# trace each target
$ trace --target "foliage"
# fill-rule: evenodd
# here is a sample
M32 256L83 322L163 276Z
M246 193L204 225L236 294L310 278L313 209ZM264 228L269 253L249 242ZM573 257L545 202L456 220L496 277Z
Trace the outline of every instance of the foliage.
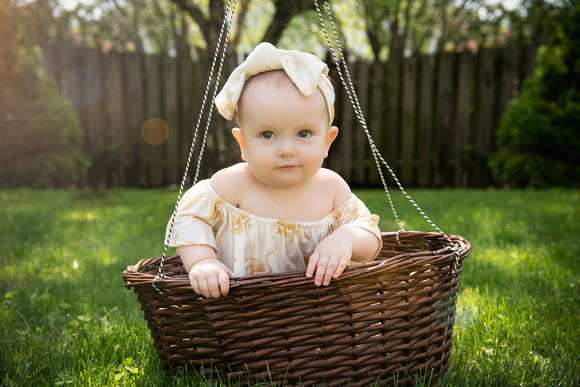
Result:
M509 44L523 44L543 42L548 34L552 32L569 0L521 0L515 8L507 8L502 1L466 0L408 0L343 0L330 2L340 30L353 53L364 58L385 59L392 53L421 53L466 50ZM200 54L205 58L210 57L216 44L224 14L225 0L123 0L105 0L80 5L70 11L59 8L57 28L49 30L57 40L106 49L157 53ZM316 52L323 39L312 0L238 0L229 46L232 51L242 55L247 54L259 41L279 42L286 47L290 45Z
M188 50L189 22L184 15L178 13L176 8L168 1L134 0L126 0L121 3L115 0L106 0L97 2L80 3L73 9L59 9L57 18L65 28L58 33L57 40L61 42L90 47L99 47L104 50L148 52L163 54L175 54L179 49Z
M122 385L153 386L215 385L198 374L166 376L160 366L152 339L135 294L122 286L121 271L142 259L161 254L166 223L175 202L176 192L161 190L46 190L0 190L0 247L3 267L0 276L0 386L61 386L65 385L118 386ZM450 368L438 385L434 380L430 385L449 386L577 386L580 381L579 315L580 311L580 245L576 242L580 231L580 194L577 190L509 191L457 190L410 190L412 197L444 231L463 236L472 243L473 251L464 264L459 291ZM381 229L388 231L396 228L384 191L356 191L357 195L381 216ZM408 230L431 230L428 225L402 195L394 193L392 197L400 218Z
M9 98L8 111L10 118L6 124L0 145L0 186L5 187L68 187L69 185L82 182L88 166L88 159L83 153L83 133L76 115L71 106L60 97L54 83L46 80L38 80L38 97L25 101L4 91L4 95Z
M503 118L497 133L498 153L491 159L491 166L497 179L518 186L542 187L547 186L580 186L580 130L579 126L580 120L580 4L569 11L569 17L560 24L550 42L539 51L534 76L524 86L520 98L516 101L512 101Z
M506 23L510 26L508 37L507 35L508 42L518 45L527 44L542 44L547 42L565 15L568 9L572 8L573 0L522 0L522 6L514 9L506 9L500 1L495 7L490 6L488 9L491 15L500 15L496 18L499 23Z
M47 79L43 74L44 65L40 49L34 45L34 40L43 34L34 33L39 9L49 10L41 5L32 12L30 7L18 6L16 2L0 3L0 23L3 37L0 61L0 126L2 130L2 139L0 143L0 186L5 187L23 186L36 187L62 187L81 181L86 170L88 161L82 152L83 140L83 132L79 122L70 104L61 98L54 82Z
M364 16L366 23L369 42L373 50L375 59L383 59L388 55L399 56L404 53L423 53L427 51L442 51L446 42L453 41L459 46L467 27L478 20L476 12L479 7L480 0L468 0L460 2L434 0L428 1L412 0L408 1L396 0L365 0L361 2L362 8L361 12ZM449 35L454 32L454 36Z

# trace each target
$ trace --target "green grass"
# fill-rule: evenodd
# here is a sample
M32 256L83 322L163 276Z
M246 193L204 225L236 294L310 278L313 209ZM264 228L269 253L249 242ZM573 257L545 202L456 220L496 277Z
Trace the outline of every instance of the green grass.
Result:
M198 375L166 376L161 369L146 325L134 294L122 287L121 271L143 258L161 255L166 221L173 209L176 193L162 190L64 191L13 190L0 193L0 385L13 386L140 385L211 385ZM541 191L417 190L410 193L423 209L445 232L465 236L473 245L472 255L466 260L462 277L450 370L440 381L441 385L464 386L577 386L580 382L580 193L576 191L547 190ZM370 208L382 216L382 230L394 230L396 226L383 191L356 191ZM393 193L396 207L406 229L431 231L430 227L400 194Z

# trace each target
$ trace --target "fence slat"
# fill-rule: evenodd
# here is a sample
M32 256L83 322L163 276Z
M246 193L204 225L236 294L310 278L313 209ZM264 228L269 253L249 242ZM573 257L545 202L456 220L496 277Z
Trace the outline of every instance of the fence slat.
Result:
M473 116L473 120L474 134L472 142L477 153L483 158L488 157L492 149L494 129L492 126L493 122L494 105L497 87L495 85L494 80L496 80L494 68L495 62L495 50L486 50L478 53L477 87L475 92L476 106ZM474 168L474 174L483 180L489 180L489 172L483 165L476 165Z
M127 145L124 134L126 114L124 91L124 81L122 55L116 52L112 52L107 55L106 60L108 72L109 87L108 88L109 94L111 122L111 132L113 144L116 149L117 159L116 176L113 176L113 180L116 180L119 186L127 186L128 184L125 171L130 155L126 149Z
M163 57L162 63L163 75L164 110L163 115L169 127L169 137L165 143L166 167L168 180L174 182L179 182L182 173L179 169L179 138L180 140L178 93L177 64L176 59L171 57Z
M416 156L415 149L416 151L416 102L417 80L417 56L412 56L407 58L403 62L403 76L402 97L401 146L401 169L400 178L402 183L406 185L414 184L413 180Z
M128 145L127 149L133 157L128 171L132 185L146 187L146 163L147 143L142 139L141 130L144 121L145 91L143 79L143 56L136 53L132 53L125 56L126 61L124 70L127 81L127 85L125 97L127 100L127 113L128 121L125 130Z
M397 57L391 57L387 63L386 68L385 101L386 99L385 120L385 131L383 147L380 151L387 162L395 172L398 170L399 144L400 132L399 133L400 123L401 81L401 58Z
M431 185L433 165L433 126L434 94L433 87L435 74L434 74L436 62L434 56L421 56L419 61L420 71L419 69L420 76L418 89L419 89L418 125L419 129L418 150L418 156L417 160L418 164L418 183L420 187L426 187Z
M453 82L454 56L447 54L440 54L438 58L437 87L436 92L436 110L434 132L435 130L434 143L435 148L434 157L434 176L433 185L437 187L447 184L448 178L448 161L453 154L453 145L450 139L451 128L453 116Z
M367 155L368 144L367 139L361 125L357 120L353 126L354 151L353 155L354 161L354 173L353 180L354 184L361 185L365 184L367 170L369 165ZM364 117L368 117L369 107L368 95L369 91L369 81L370 69L368 64L364 63L357 63L357 75L356 79L358 100Z
M109 117L106 110L109 105L108 96L106 92L107 80L107 73L103 55L100 51L94 50L86 50L86 64L88 69L93 73L94 79L86 83L90 86L91 100L91 104L87 113L87 120L86 125L91 141L90 145L93 164L89 173L89 180L97 182L99 186L112 186L112 181L110 175L110 170L108 165L110 156L108 147L112 140Z
M468 143L470 129L469 124L470 107L472 103L470 96L471 95L472 69L472 55L468 52L458 55L457 72L457 84L456 88L457 92L455 112L456 112L455 129L454 127L455 135L454 141L456 150L454 162L455 177L454 182L454 186L465 186L467 182L467 175L462 160L462 152L466 150L464 148Z
M340 106L340 110L336 110L341 113L340 122L341 130L339 146L340 144L340 149L338 153L338 158L340 161L340 169L342 177L347 181L351 181L353 174L353 144L356 128L354 113L353 108L345 90L340 94L342 98L335 105L336 107ZM351 76L356 80L356 69L354 66L350 66L351 70Z
M379 62L373 62L371 69L371 86L370 109L369 116L367 120L370 132L377 149L383 149L384 120L383 112L385 108L384 87L384 83L385 67L383 63ZM376 164L374 159L370 159L372 153L369 153L369 166L368 181L380 185L380 179Z
M162 122L162 108L161 89L162 85L161 72L161 57L157 55L145 56L145 70L147 75L145 81L147 92L146 110L145 120L154 119L159 121L155 125L158 129ZM161 144L149 145L148 152L147 167L148 175L147 180L150 186L158 187L164 185L164 171L162 161L163 154L162 153L163 148Z
M476 144L485 155L489 154L492 147L493 140L491 135L492 133L493 109L496 93L496 88L493 81L495 77L494 68L495 54L495 50L481 51L480 69L478 82L479 88L478 98L479 97L477 114L476 114L478 125L478 131L476 139Z

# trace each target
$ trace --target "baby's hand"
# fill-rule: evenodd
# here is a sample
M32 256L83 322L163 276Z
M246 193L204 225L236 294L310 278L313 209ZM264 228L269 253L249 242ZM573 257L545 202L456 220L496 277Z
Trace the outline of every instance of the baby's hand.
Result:
M190 282L193 289L196 293L201 294L206 297L212 297L216 298L222 295L227 295L229 291L229 278L235 276L233 272L225 265L216 259L212 258L199 261L190 269L189 276Z
M327 286L332 278L337 279L347 266L351 258L353 250L353 245L350 239L335 232L324 239L318 244L310 258L306 272L306 277L311 278L316 271L316 274L314 282L316 286L322 285Z

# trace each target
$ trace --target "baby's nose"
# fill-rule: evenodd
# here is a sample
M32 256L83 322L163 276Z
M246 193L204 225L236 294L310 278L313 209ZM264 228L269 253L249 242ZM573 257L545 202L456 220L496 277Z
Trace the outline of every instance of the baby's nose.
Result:
M280 142L279 152L280 156L285 157L292 156L296 154L296 148L294 143L290 140L285 140Z

